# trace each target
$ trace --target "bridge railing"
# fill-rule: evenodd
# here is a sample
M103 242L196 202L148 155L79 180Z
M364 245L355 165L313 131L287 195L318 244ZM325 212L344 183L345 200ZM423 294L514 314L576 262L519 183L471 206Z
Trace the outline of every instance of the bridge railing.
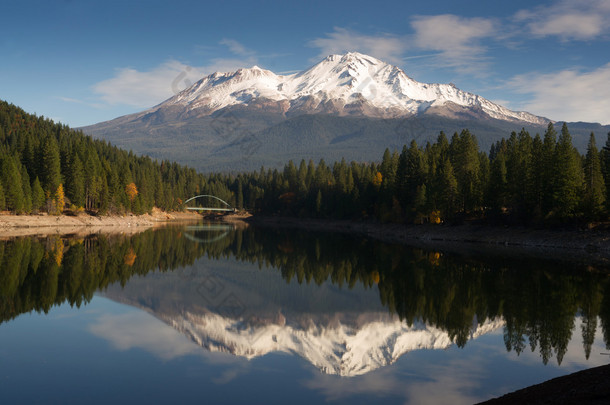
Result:
M186 205L187 203L196 199L205 197L214 199L219 201L224 204L227 208L205 207L184 207L188 210L199 211L211 211L234 212L237 210L225 201L213 195L197 195L186 200L183 204Z

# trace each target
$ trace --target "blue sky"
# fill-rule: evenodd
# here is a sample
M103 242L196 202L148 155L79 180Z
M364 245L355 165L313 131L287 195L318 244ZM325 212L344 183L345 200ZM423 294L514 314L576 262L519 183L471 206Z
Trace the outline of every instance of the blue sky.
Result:
M254 1L209 2L201 1L100 1L60 0L22 1L3 2L0 14L0 97L31 112L61 121L74 127L91 124L142 110L157 104L207 74L255 65L280 73L303 70L329 54L356 51L371 55L401 67L410 77L422 82L453 83L463 90L473 92L516 110L524 110L556 120L610 123L610 0L511 1L507 2L475 1L310 1L306 2Z

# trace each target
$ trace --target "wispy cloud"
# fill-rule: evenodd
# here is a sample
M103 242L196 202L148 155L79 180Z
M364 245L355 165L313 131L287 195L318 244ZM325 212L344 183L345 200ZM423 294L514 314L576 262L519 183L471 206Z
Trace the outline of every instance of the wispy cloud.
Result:
M227 46L230 50L233 53L237 55L246 56L250 56L254 55L254 52L248 49L242 44L235 40L226 38L220 41L220 44Z
M136 348L141 348L165 360L173 359L190 354L198 353L201 349L171 328L145 313L137 312L131 312L117 315L104 314L89 326L89 331L96 336L103 338L111 342L116 349L124 351Z
M223 72L235 70L242 67L247 67L256 63L257 59L255 54L236 41L228 39L222 39L221 44L227 46L231 52L238 57L218 58L212 59L210 64L203 66L191 66L175 60L169 60L149 70L143 71L128 67L117 69L114 76L106 80L96 83L93 87L93 91L106 103L112 105L122 104L141 108L150 107L159 103L191 85L206 75L219 71Z
M487 67L485 54L487 49L483 44L483 40L497 36L497 22L491 19L479 18L466 18L454 15L446 14L430 16L418 16L411 19L410 24L414 31L412 35L397 36L384 33L368 35L344 28L338 27L323 37L317 38L309 42L309 46L321 49L316 58L321 58L331 54L343 53L351 51L357 51L374 56L385 61L398 64L406 60L425 58L434 59L440 67L455 69L462 73L482 73Z
M591 40L610 32L610 26L607 22L610 17L610 0L592 0L584 2L580 0L566 0L547 6L541 6L530 9L521 10L514 15L515 22L525 23L530 33L537 37L557 36L563 40Z
M429 404L449 403L454 404L470 404L479 402L483 399L473 394L481 383L482 377L481 367L485 360L478 356L476 361L465 361L458 359L449 359L447 365L437 365L424 362L418 369L416 375L407 372L403 374L401 368L387 367L353 378L343 378L315 373L310 379L303 381L303 385L309 389L320 392L327 401L343 401L360 396L373 395L377 397L400 398L406 403ZM384 402L382 398L378 398L380 402ZM455 373L458 368L461 373Z
M580 69L569 69L551 73L530 73L516 76L510 80L509 87L522 94L529 94L533 97L522 105L522 109L557 120L599 122L603 124L610 124L610 118L608 114L610 107L610 63L591 71L584 71Z
M491 19L481 18L466 18L454 15L446 14L430 16L417 16L410 22L414 30L413 43L421 50L438 52L437 58L444 67L451 67L462 73L480 73L487 68L486 46L483 45L483 40L495 37L497 33L497 23Z
M406 42L403 38L387 34L371 35L367 35L343 28L335 27L333 32L327 33L325 37L317 38L309 42L309 46L321 49L317 58L322 58L332 54L340 54L352 51L356 51L364 53L392 63L399 63L407 47Z
M196 77L201 78L205 73L204 68L189 66L174 60L170 60L148 71L142 71L132 68L123 68L117 69L114 77L100 82L93 86L94 92L98 94L104 102L112 105L121 104L137 107L150 107L173 95L172 87L176 87L176 80L180 81L181 90L187 87Z

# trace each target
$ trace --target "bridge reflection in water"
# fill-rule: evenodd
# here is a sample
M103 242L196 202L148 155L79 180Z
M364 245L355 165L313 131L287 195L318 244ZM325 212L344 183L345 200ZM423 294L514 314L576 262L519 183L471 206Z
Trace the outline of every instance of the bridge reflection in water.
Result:
M207 244L217 242L227 237L231 232L235 230L235 225L229 224L201 224L199 225L187 226L183 235L188 239L195 242ZM204 238L203 235L207 235Z

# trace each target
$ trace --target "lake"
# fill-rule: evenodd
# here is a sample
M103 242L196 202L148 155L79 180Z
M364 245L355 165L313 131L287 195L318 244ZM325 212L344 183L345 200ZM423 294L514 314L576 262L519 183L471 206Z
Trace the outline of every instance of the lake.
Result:
M233 225L205 223L148 230L134 235L54 236L0 240L0 404L65 403L266 403L348 403L471 404L562 375L608 363L607 347L610 342L610 282L607 269L581 259L576 263L550 255L537 257L501 248L491 252L476 245L439 249L396 245L340 234L253 227L238 229Z

